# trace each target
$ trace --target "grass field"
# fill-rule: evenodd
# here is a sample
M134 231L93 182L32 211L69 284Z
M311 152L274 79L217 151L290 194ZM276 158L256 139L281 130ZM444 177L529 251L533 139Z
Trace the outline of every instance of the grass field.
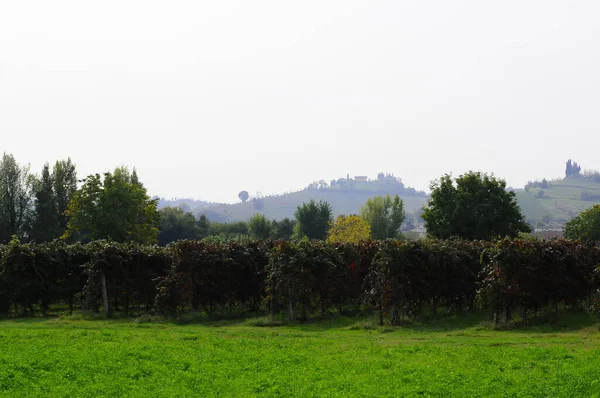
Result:
M396 328L375 326L369 320L358 318L335 318L308 324L261 328L254 319L190 324L140 323L134 320L92 321L67 317L48 319L0 320L0 396L93 397L97 396L196 397L232 396L369 397L428 396L461 397L489 396L504 397L581 397L600 396L600 336L596 320L586 315L572 315L558 321L555 326L531 326L509 331L494 331L478 316Z

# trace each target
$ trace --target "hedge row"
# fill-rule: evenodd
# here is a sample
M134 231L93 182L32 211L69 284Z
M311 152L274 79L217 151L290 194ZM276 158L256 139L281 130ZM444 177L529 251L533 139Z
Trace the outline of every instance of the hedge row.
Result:
M370 241L353 244L329 244L319 241L270 241L241 243L229 242L179 241L165 248L123 244L100 241L87 244L68 245L58 241L40 245L15 242L0 247L0 312L13 311L23 316L38 308L45 313L52 305L67 304L71 312L76 304L89 311L149 312L179 315L202 311L207 312L241 310L286 313L291 318L305 318L311 313L373 308L379 311L381 322L387 317L394 324L404 317L415 318L442 310L457 312L473 310L476 305L491 310L497 320L508 321L517 309L524 316L548 307L587 305L597 289L596 269L600 263L599 247L564 240L536 241L507 239L492 243L455 240L439 241Z
M156 293L156 284L155 279L168 273L172 262L169 251L158 247L118 244L101 241L93 242L86 245L67 245L60 241L43 244L25 244L14 241L5 246L0 246L0 312L8 312L13 308L22 315L33 313L35 305L39 305L42 312L46 313L52 304L67 303L71 313L77 300L86 310L97 310L101 303L103 280L106 288L106 296L111 298L111 304L116 311L122 310L127 314L131 305L144 306L148 310L153 309Z
M562 305L576 307L585 304L597 305L598 280L600 261L600 247L566 240L538 241L504 239L487 248L482 254L483 269L479 276L480 280L478 294L481 307L492 309L496 321L508 322L514 310L520 310L523 318L544 308Z

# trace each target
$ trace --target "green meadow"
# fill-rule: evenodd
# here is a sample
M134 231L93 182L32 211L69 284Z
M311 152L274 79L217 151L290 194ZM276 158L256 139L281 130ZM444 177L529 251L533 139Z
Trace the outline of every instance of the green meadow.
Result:
M561 316L545 324L520 326L507 330L494 330L482 316L461 317L396 327L378 327L374 319L333 317L302 324L274 326L264 326L265 319L256 318L218 321L202 320L185 324L168 322L144 323L143 319L87 320L77 316L0 321L0 396L11 397L218 397L355 397L407 397L418 396L441 397L583 397L600 396L600 336L598 323L594 317L582 313Z

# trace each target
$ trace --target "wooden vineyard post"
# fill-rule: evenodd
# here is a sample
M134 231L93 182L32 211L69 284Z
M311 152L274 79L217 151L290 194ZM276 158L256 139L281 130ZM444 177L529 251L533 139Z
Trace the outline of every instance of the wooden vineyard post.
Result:
M110 318L110 311L109 306L107 289L105 273L103 272L102 271L101 279L103 300L104 310L106 318Z

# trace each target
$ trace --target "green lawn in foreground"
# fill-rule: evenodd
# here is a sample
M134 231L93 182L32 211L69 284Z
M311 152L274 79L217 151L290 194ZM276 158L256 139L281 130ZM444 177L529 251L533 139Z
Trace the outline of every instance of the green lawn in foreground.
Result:
M223 396L377 397L420 396L468 397L481 396L530 397L587 397L600 395L600 335L594 319L584 315L572 315L559 321L556 327L540 326L508 331L494 331L481 322L482 318L473 317L442 321L423 326L377 328L362 318L339 318L301 325L270 327L253 326L253 320L181 325L173 324L141 324L131 320L91 321L62 318L0 321L0 396L12 397L27 396L71 397L86 396L202 397Z

